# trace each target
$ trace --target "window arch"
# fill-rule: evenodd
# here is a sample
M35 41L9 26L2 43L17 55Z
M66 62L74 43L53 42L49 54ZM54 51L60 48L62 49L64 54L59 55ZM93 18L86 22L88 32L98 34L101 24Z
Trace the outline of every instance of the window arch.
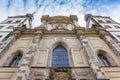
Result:
M68 67L69 65L69 63L67 51L63 46L56 46L58 47L54 48L52 55L52 66L55 67Z
M10 66L18 66L23 55L20 53L15 56L13 58L9 65Z
M111 66L111 65L107 58L102 54L98 54L98 57L101 64L105 66Z

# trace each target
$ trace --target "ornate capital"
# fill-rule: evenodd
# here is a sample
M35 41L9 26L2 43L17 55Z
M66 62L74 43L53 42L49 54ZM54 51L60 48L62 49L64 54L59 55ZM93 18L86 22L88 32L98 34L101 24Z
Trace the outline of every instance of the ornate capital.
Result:
M75 27L75 29L78 39L80 39L80 36L84 36L85 35L84 30L85 32L85 28L81 27Z
M97 26L96 31L103 40L107 34L108 36L108 33L107 33L105 28L99 27L98 28Z
M27 28L24 27L17 27L13 28L13 33L16 39L21 36L22 32Z

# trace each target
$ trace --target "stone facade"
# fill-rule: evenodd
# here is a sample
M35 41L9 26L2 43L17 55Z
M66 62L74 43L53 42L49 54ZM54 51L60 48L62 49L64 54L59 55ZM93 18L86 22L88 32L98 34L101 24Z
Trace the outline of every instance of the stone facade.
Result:
M105 28L97 27L93 29L92 28L88 29L81 27L77 24L78 18L77 20L77 16L73 15L68 16L70 17L64 16L55 16L51 17L47 15L46 16L42 16L41 21L43 22L40 26L33 29L28 29L24 27L20 27L14 28L14 29L10 37L9 47L6 47L6 50L0 59L0 80L120 80L120 69L119 64L120 66L120 61L119 56L117 56L115 52L110 45L109 40L113 40L112 39L107 32ZM69 63L69 67L52 67L52 62L53 64L52 58L53 50L59 45L64 46L67 51ZM13 57L17 55L18 53L22 54L22 57L17 66L10 66ZM106 66L101 63L100 60L98 56L99 54L103 54L106 57L110 64L109 66Z

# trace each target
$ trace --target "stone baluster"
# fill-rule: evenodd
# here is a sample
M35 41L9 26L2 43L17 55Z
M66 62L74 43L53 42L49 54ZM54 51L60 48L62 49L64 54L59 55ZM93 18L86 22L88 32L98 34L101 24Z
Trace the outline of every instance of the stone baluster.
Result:
M24 57L20 67L16 76L14 80L28 80L28 79L30 72L30 68L34 55L37 51L38 45L40 41L42 35L40 34L36 34L38 35L34 35L36 36L34 37L30 46L28 49L28 50L25 56ZM12 78L12 80L13 80L13 79Z

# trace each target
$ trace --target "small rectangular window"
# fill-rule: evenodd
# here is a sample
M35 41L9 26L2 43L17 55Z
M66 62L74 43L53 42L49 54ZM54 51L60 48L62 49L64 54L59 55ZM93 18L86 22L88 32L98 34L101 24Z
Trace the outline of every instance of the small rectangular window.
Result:
M100 23L104 23L104 21L100 20L97 21Z
M9 26L9 27L6 28L8 29L13 29L13 26Z
M5 23L11 23L12 21L13 20L9 20Z
M113 28L108 25L105 25L105 28Z
M3 35L0 35L0 39L2 36Z
M5 26L0 26L0 30L1 29Z
M118 35L117 36L120 40L120 35Z
M108 23L112 23L112 21L108 20L105 21Z
M13 23L20 23L20 20L17 20Z
M116 25L114 25L115 28L120 29L120 26Z

